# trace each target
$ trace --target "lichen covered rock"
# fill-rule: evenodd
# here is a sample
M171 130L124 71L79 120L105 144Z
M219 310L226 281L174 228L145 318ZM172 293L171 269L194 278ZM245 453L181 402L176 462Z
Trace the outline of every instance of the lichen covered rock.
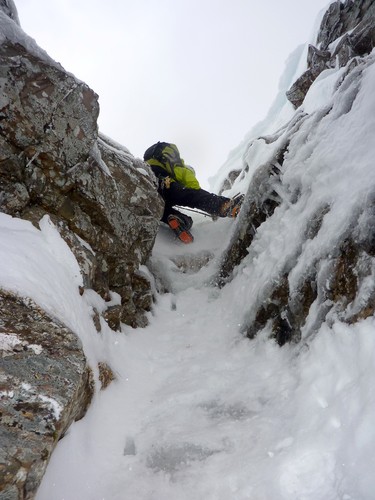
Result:
M1 291L0 296L0 354L0 397L1 401L0 420L0 498L30 499L34 496L54 447L72 422L83 417L90 402L93 392L92 374L82 350L81 342L74 333L47 314L28 299L23 299Z
M132 326L142 325L146 323L142 301L132 299L139 294L133 291L133 277L140 265L145 263L152 249L162 210L162 202L158 194L152 173L147 165L136 159L124 148L97 132L97 118L99 110L96 94L61 68L30 53L20 44L0 44L0 111L2 118L0 122L0 185L2 189L0 197L0 208L3 212L32 221L36 226L43 215L49 214L80 263L85 286L96 290L106 299L110 290L118 292L124 301L119 320Z

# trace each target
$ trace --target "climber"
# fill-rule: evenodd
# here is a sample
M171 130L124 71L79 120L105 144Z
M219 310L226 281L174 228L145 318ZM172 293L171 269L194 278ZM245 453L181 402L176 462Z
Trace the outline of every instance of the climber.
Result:
M176 145L164 142L158 142L147 149L144 155L144 159L150 166L159 181L159 191L165 202L164 212L161 220L168 225L182 242L190 243L194 240L190 230L193 223L193 219L172 207L176 205L199 209L213 216L224 217L237 217L243 200L243 195L236 196L232 199L214 194L201 189L193 168L187 165L181 157Z

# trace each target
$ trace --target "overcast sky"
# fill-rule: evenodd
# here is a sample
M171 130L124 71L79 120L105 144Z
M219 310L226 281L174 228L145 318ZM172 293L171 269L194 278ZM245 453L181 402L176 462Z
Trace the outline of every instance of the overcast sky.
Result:
M203 185L208 188L207 178L215 174L233 148L237 146L255 123L264 118L277 92L278 84L287 57L297 46L309 39L319 11L331 2L324 0L105 0L15 0L22 27L31 36L56 60L90 86L99 96L100 110L99 125L101 131L127 147L135 156L142 157L145 149L159 140L177 143L184 160L194 166Z

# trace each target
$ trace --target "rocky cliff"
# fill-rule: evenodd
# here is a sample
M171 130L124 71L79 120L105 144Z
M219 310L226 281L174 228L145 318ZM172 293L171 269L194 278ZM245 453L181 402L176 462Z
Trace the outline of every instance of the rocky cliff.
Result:
M122 323L135 327L147 324L145 312L150 310L152 299L149 280L140 269L151 252L158 227L162 207L153 176L147 165L132 156L127 149L98 133L97 120L99 111L98 96L86 85L67 72L34 43L20 28L16 9L12 1L4 0L0 4L0 211L10 216L30 221L38 229L40 220L47 215L67 243L79 262L82 279L81 295L88 289L95 290L109 305L102 311L93 310L93 320L99 333L103 319L112 330L119 330ZM7 290L0 290L0 345L2 352L0 380L1 412L0 497L5 499L32 498L42 476L52 450L71 422L84 414L93 392L93 378L80 342L75 333L26 298L18 297ZM108 368L101 366L100 377L104 385Z
M251 338L264 332L282 344L312 337L323 323L343 322L352 324L375 314L375 237L373 228L375 181L373 173L375 98L371 97L375 76L373 47L375 40L374 0L333 2L324 16L316 41L306 52L306 70L286 92L292 108L286 123L248 142L241 166L229 174L223 189L241 190L246 185L246 200L223 257L215 282L226 291L233 283L242 290L237 308L244 316L236 319L244 334ZM149 167L97 130L98 98L92 90L63 69L22 32L12 0L0 0L0 145L0 203L3 214L24 222L23 229L34 236L53 226L78 260L81 285L73 284L73 301L87 297L90 325L83 324L89 335L113 335L122 325L143 326L152 300L149 281L141 269L152 249L162 208ZM1 410L0 497L8 500L33 498L54 447L72 422L85 414L94 391L106 386L114 375L106 364L90 367L74 327L62 323L52 309L46 311L27 297L8 289L0 292L0 344L2 351L0 382ZM102 300L97 308L98 299L91 300L93 290ZM15 231L7 219L2 227Z
M373 315L375 310L373 276L375 248L374 243L374 185L370 165L375 152L371 136L374 130L371 115L373 105L368 88L373 85L375 30L375 2L371 0L333 2L325 13L314 45L308 46L307 69L286 93L296 110L280 131L251 140L244 155L242 168L230 173L224 187L240 185L249 179L246 200L236 231L224 255L218 282L222 287L242 270L244 260L260 261L268 254L268 268L264 273L262 289L254 290L253 300L246 305L243 332L251 338L267 327L281 345L289 341L298 341L314 333L323 322L332 322L333 318L352 323ZM266 241L261 239L266 229L274 231L274 239ZM333 222L336 217L342 222L338 225Z

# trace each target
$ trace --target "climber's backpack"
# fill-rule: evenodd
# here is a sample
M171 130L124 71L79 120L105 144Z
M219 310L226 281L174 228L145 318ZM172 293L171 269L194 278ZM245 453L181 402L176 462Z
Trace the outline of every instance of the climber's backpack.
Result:
M144 154L144 161L146 161L152 158L153 158L162 163L164 163L164 160L162 152L165 147L169 145L168 143L164 142L157 142L157 143L149 147Z
M150 159L154 159L160 162L164 166L162 167L172 179L177 180L176 176L174 172L174 167L176 163L183 165L183 162L180 157L177 148L169 143L165 142L158 142L147 149L144 155L144 161L148 161ZM163 153L164 149L168 146L170 147L168 153Z

